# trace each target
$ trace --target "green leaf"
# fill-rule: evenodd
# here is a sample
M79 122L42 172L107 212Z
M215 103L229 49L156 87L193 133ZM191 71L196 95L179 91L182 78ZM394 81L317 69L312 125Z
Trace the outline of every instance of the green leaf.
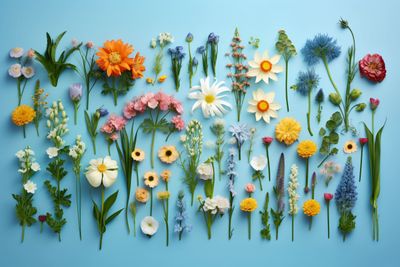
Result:
M325 128L321 127L319 132L319 136L321 136L321 137L325 135L326 133L326 132Z
M329 142L332 144L337 144L339 140L339 135L335 132L331 132L329 135Z
M333 120L331 119L327 121L326 124L326 128L330 131L334 131L336 128L336 122Z
M109 224L112 220L118 216L123 210L124 209L121 209L119 210L108 217L105 222L105 225Z
M104 203L104 207L102 211L103 212L103 216L105 216L115 202L116 200L118 195L118 191L115 192L106 199Z

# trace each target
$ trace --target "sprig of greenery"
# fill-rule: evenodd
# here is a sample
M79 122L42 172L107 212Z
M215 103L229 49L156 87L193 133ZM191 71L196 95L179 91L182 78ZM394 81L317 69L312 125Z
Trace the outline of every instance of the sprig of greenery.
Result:
M215 143L216 145L215 151L214 158L218 165L218 168L219 180L221 180L221 176L224 172L222 169L222 161L224 154L223 148L225 142L224 138L225 134L225 126L223 122L221 121L219 122L217 121L213 123L213 124L210 128L212 132L216 137L217 138Z
M255 171L254 170L252 177L253 180L258 180L261 192L262 190L263 192L262 181L265 177L265 176L262 171L257 171L259 170Z
M263 226L262 230L260 232L261 237L264 239L270 240L271 238L270 227L269 218L270 220L269 209L269 193L267 192L266 194L264 206L262 211L260 211L261 217L261 222Z
M85 49L84 53L79 47L79 51L82 63L82 70L79 72L81 76L85 83L86 91L86 110L90 109L89 108L90 93L97 82L101 75L99 71L96 71L96 66L95 53L90 53L88 52L92 50L92 48L85 45Z
M289 38L284 30L280 30L278 33L278 40L275 45L276 48L279 53L283 56L285 63L285 87L286 107L288 112L289 112L289 108L288 89L288 71L289 61L293 56L297 55L297 52L295 47L292 42Z
M25 228L26 226L30 226L36 222L36 220L33 216L37 213L37 209L33 206L33 194L28 193L23 189L20 195L16 194L12 194L13 198L15 199L17 203L15 207L17 219L19 220L19 224L20 224L22 228L22 232L21 241L22 243L24 240L24 236Z
M278 240L279 227L284 218L283 211L284 213L284 204L283 200L284 194L284 176L285 176L284 172L285 168L284 155L282 152L281 154L278 167L278 171L276 181L276 186L273 187L274 194L276 201L277 206L275 210L271 208L271 213L275 227L276 240Z
M135 83L135 80L133 80L131 75L130 72L125 71L118 77L111 77L111 79L110 80L104 73L102 77L104 81L103 88L104 89L100 92L104 95L112 94L113 98L114 104L116 107L118 103L118 96L122 95L126 95L130 89Z
M353 215L352 212L342 212L339 221L339 225L338 227L341 232L342 232L343 236L343 240L344 242L347 234L348 234L355 229L356 224L355 222L356 216Z
M319 134L322 138L322 142L319 150L321 154L325 156L325 158L319 163L318 168L331 156L337 154L338 150L336 147L331 148L333 147L330 146L338 144L339 139L339 135L337 132L338 128L339 128L343 121L341 114L337 111L338 112L333 113L329 120L326 123L325 128L321 127Z
M85 109L85 121L87 130L89 135L91 139L93 150L93 152L96 156L96 138L98 133L97 130L99 121L101 116L100 117L100 113L97 109L90 117L89 114Z
M57 60L56 57L57 48L66 31L62 32L64 33L59 34L55 40L50 37L49 33L46 33L47 43L45 52L42 54L35 50L35 54L37 61L39 61L46 70L48 74L48 77L53 87L56 87L60 76L66 69L72 69L77 71L76 66L72 64L67 62L68 58L76 51L80 49L81 43L76 46L62 52Z

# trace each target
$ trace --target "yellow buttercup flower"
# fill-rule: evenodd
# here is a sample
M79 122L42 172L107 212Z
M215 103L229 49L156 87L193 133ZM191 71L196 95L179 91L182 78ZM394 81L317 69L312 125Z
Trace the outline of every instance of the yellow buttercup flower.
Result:
M319 202L313 199L311 199L304 202L303 207L303 211L305 215L312 217L318 215L320 212L320 206Z
M21 105L17 107L16 107L12 113L12 114L11 118L13 123L18 126L21 126L26 125L32 122L36 115L36 113L33 108L27 105Z
M300 142L297 148L297 152L300 157L305 158L309 158L314 155L317 151L317 146L315 142L311 140L305 140Z
M169 199L170 195L171 194L167 191L160 191L162 192L157 192L157 198L160 200L164 200Z
M151 78L149 77L147 78L146 79L146 83L151 84L155 81Z
M142 150L138 148L137 148L131 153L131 157L132 157L134 161L136 161L140 162L144 160L145 156L145 152Z
M159 157L161 161L165 163L170 164L177 160L179 156L179 152L176 150L175 146L170 146L166 145L168 146L163 146L159 149L158 154Z
M245 212L253 212L257 207L257 203L256 199L252 198L244 198L240 203L240 209Z
M166 170L162 171L160 175L163 181L165 182L169 182L170 177L171 175L171 171L169 170Z
M159 77L158 80L159 83L163 83L167 78L167 75L163 75Z
M299 135L301 131L301 124L294 119L289 117L282 119L276 126L275 131L275 135L277 140L286 144L286 145L290 145L294 143L299 137Z
M357 151L357 146L355 142L351 140L346 142L345 143L343 149L346 154L348 154L353 153Z
M147 186L151 188L153 188L157 186L159 182L159 179L157 173L153 171L149 171L145 173L144 178L144 184Z
M135 193L135 197L138 202L145 203L147 202L149 197L149 193L146 189L142 188L137 188Z

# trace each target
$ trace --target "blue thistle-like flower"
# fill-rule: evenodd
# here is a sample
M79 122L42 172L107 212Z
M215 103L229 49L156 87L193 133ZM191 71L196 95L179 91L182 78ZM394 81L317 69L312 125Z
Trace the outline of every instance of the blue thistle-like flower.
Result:
M176 217L175 215L175 219L174 232L180 234L180 236L182 232L190 232L192 228L192 226L191 225L187 223L188 218L186 210L186 206L183 200L184 196L184 195L183 191L180 191L178 197L178 199L176 204L178 211Z
M238 123L238 124L230 126L229 130L234 138L235 138L238 145L241 146L244 142L250 138L250 130L247 125L248 124L242 123Z
M318 34L312 40L308 39L305 45L301 50L305 62L310 66L315 65L321 59L325 59L328 63L339 56L341 52L341 48L337 45L337 41L332 38L326 34Z
M353 172L354 166L353 168L351 156L350 158L349 156L345 165L342 177L335 194L336 203L340 212L350 212L355 205L357 198L357 194L356 190L357 188L355 184L355 177Z
M311 91L314 89L318 87L319 82L320 78L316 73L314 69L308 69L307 71L303 72L299 72L298 77L296 83L296 91L303 95L307 95L309 91Z

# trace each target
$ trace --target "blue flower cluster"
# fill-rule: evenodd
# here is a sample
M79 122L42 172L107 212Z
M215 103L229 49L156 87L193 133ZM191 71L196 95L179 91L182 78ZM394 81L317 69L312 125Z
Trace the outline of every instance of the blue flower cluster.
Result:
M176 59L180 61L185 57L185 53L183 51L183 47L181 46L176 46L176 48L169 48L168 51L170 54L172 59Z
M296 83L296 89L299 93L303 95L307 95L312 90L317 88L319 83L320 78L316 73L314 69L308 69L307 71L303 72L299 72L298 77Z
M234 138L235 138L238 146L240 147L245 141L249 139L250 135L250 130L247 125L248 124L243 123L239 123L235 125L234 124L230 126L229 130Z
M183 191L180 191L178 197L177 204L178 212L175 218L174 232L179 234L179 239L181 239L182 233L185 232L190 232L192 228L191 224L187 224L187 220L188 218L186 210L186 206L183 200L184 196L184 195Z
M357 199L357 195L355 181L355 177L353 172L354 166L353 168L351 157L348 157L343 173L341 180L337 188L335 195L336 202L340 212L350 212L355 205Z
M211 44L218 44L219 40L219 36L217 35L212 32L212 33L209 34L207 42Z
M310 66L315 65L320 59L324 59L329 62L336 58L340 55L341 51L340 47L337 45L337 41L331 37L325 34L318 34L311 40L307 40L305 46L301 50L305 62Z
M226 174L229 180L228 181L228 186L230 193L232 196L233 198L236 194L236 193L234 189L234 183L235 179L237 176L237 172L235 171L236 167L235 156L235 150L231 148L230 150L229 148L229 153L227 161L227 170Z

